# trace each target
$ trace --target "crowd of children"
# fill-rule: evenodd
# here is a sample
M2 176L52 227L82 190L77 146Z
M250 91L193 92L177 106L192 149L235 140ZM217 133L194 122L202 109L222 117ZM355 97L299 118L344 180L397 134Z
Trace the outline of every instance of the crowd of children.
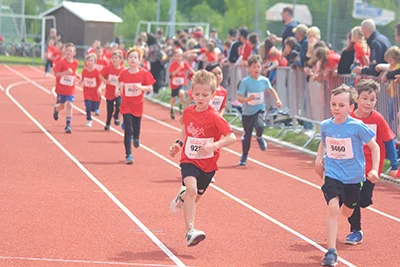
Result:
M340 210L349 219L351 233L347 236L346 243L353 244L361 243L363 236L361 229L361 209L372 205L372 193L382 171L384 157L390 158L392 169L389 175L396 176L398 167L393 132L380 114L374 111L379 85L371 80L363 80L358 83L356 93L353 88L343 85L333 90L330 106L333 117L320 123L322 140L319 147L315 165L316 172L324 178L322 190L328 206L327 229L328 250L321 265L332 266L337 264L336 240ZM220 149L234 143L236 139L230 126L223 117L228 94L221 84L223 77L223 66L216 62L209 62L204 70L194 71L190 65L182 61L183 51L178 47L173 53L174 62L169 66L171 94L171 118L175 119L173 108L176 96L180 96L181 128L180 135L169 149L171 157L181 152L180 159L182 186L170 205L171 212L175 213L183 209L186 228L186 245L193 246L205 239L206 233L194 227L196 212L196 203L205 192L218 169L217 164L220 154ZM85 66L81 74L77 74L78 62L74 57L77 51L72 43L64 44L60 50L52 48L54 44L49 43L48 58L50 63L46 64L46 74L52 66L56 82L57 101L53 111L54 120L58 120L60 110L66 109L66 120L65 133L71 133L72 105L75 99L75 84L83 84L83 93L87 116L87 128L92 126L92 112L98 111L104 84L107 107L107 118L104 130L110 130L112 117L115 125L120 125L119 112L123 117L124 130L125 164L132 164L134 160L132 154L132 139L134 148L140 147L141 116L143 116L144 94L152 91L156 81L151 72L142 67L144 51L138 45L128 50L125 57L121 50L114 49L106 60L98 45L85 57ZM277 108L282 104L269 79L262 75L263 59L258 55L249 55L244 65L250 75L241 80L238 89L238 99L242 104L242 120L244 132L242 139L242 155L239 162L239 166L245 166L249 151L254 127L257 141L261 150L267 150L267 145L262 136L264 128L265 93L269 93L275 98ZM188 83L186 76L189 71L193 75L187 101L183 103L183 89ZM323 65L327 59L327 50L323 47L316 52ZM275 61L277 51L271 46L268 53L273 66L280 63ZM204 53L211 60L213 51L209 49L191 50L187 53ZM366 55L360 52L359 59L363 63ZM358 108L354 111L354 102L358 103ZM126 58L127 68L122 64ZM352 34L356 38L358 29ZM363 46L360 42L360 51Z

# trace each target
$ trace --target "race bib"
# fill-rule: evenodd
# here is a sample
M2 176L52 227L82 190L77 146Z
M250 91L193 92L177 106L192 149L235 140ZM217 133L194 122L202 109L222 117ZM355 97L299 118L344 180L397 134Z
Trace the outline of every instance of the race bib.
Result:
M113 86L117 86L118 82L118 76L116 75L109 75L108 79L111 83Z
M368 128L372 130L375 134L374 138L373 136L374 140L376 140L377 126L376 124L366 124Z
M98 71L101 71L102 70L104 66L103 65L95 64L94 68L95 67Z
M249 102L247 103L250 105L256 105L263 104L265 102L264 99L264 92L260 93L248 93L248 97L252 96L253 94L255 98Z
M184 78L182 77L174 77L172 81L172 84L175 86L179 86L184 84Z
M185 152L186 156L190 159L202 159L211 158L214 156L214 152L212 152L206 155L200 156L198 153L199 151L206 143L210 143L214 142L214 138L201 138L187 137L187 139L185 147Z
M96 87L97 83L96 82L96 78L86 78L85 76L84 81L85 88L86 87Z
M326 143L327 155L329 158L336 159L351 159L354 157L351 138L338 138L326 137Z
M133 97L140 96L142 94L142 90L139 90L134 88L135 86L133 85L142 85L139 83L128 83L130 84L125 84L125 96L129 97Z
M65 75L61 76L60 80L60 84L67 86L73 86L74 84L74 82L75 76L71 75Z
M221 108L222 102L223 104L224 96L214 96L214 98L210 100L210 105L217 111L219 111Z

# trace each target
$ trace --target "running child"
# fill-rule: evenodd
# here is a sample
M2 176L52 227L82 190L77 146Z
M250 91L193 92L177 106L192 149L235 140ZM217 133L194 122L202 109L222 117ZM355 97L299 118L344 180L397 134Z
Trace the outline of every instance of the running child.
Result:
M193 84L193 97L195 104L185 109L181 120L182 124L180 136L169 149L169 153L173 157L182 149L180 163L182 179L182 185L177 196L172 201L170 207L171 212L175 213L183 208L186 227L186 242L187 246L194 246L206 238L206 234L202 231L194 228L194 224L196 212L196 203L205 192L218 168L217 163L220 153L220 149L234 143L237 140L230 126L209 104L215 93L216 89L216 79L213 74L204 70L196 72L192 80Z
M358 93L357 103L359 108L350 114L351 116L364 122L376 135L375 139L380 149L380 159L378 173L379 178L384 164L385 158L389 159L391 163L391 170L388 174L396 179L398 169L397 154L395 143L395 135L390 128L388 124L380 113L374 110L377 100L377 95L380 90L380 85L375 81L371 79L363 79L357 84L356 89ZM363 233L361 230L361 208L366 208L372 204L373 191L375 184L366 179L363 185L360 195L360 199L352 214L348 219L350 226L350 233L346 238L346 244L356 245L361 243L363 239ZM365 170L365 174L368 175L372 168L372 156L370 148L365 145L364 148L364 153L366 165Z
M323 158L324 150L326 150L324 177L324 183L321 188L328 206L328 212L326 225L327 229L327 240L328 250L322 262L322 266L335 266L337 263L337 256L336 243L338 228L338 219L340 212L347 218L350 217L355 207L360 200L360 194L363 184L366 180L365 171L365 160L363 151L364 143L371 149L372 161L372 166L367 177L371 183L377 182L379 178L378 174L380 155L379 147L374 139L375 133L370 129L362 121L352 118L349 114L354 108L354 101L356 94L355 89L346 85L342 85L332 91L330 106L333 117L321 122L321 140L315 162L315 166L317 173L321 173L322 169L321 162Z
M90 52L85 58L85 67L82 72L82 78L80 83L83 84L83 91L86 110L86 118L87 120L86 127L92 127L92 118L91 113L96 111L100 103L101 95L101 91L100 84L101 86L100 72L95 66L97 58L96 54Z
M100 77L104 84L106 84L106 90L105 95L107 103L107 117L106 124L104 130L109 131L112 117L114 117L114 125L120 125L119 117L121 102L121 96L116 96L116 87L118 83L118 79L120 74L123 69L121 66L121 62L123 61L123 56L122 51L118 50L113 52L111 59L111 64L102 69ZM115 106L115 111L113 110Z
M55 45L55 40L53 39L49 39L48 44L48 46L46 56L47 60L45 66L45 77L47 77L47 73L51 73L53 66L53 62L57 57L61 55L61 52L57 50L56 46Z
M243 104L242 109L242 121L244 130L244 134L242 137L242 155L238 166L245 166L250 148L253 129L254 127L256 130L256 139L261 150L264 151L267 149L267 145L262 136L265 124L263 118L265 110L265 101L264 95L266 91L271 92L276 100L276 106L281 108L281 102L276 90L272 87L268 78L260 75L262 66L262 58L258 55L253 55L248 60L248 69L250 76L245 77L240 83L238 93L238 101Z
M123 116L125 130L124 135L124 141L126 156L125 164L133 164L132 147L131 148L132 140L132 134L134 138L134 147L137 148L140 146L140 142L139 138L140 136L141 118L143 114L144 100L144 92L150 92L153 90L152 86L155 82L155 80L149 71L147 71L139 67L143 54L143 50L138 47L132 47L127 54L127 61L130 67L121 72L118 81L119 82L115 97L122 96L121 113Z
M218 63L211 63L206 66L205 70L210 72L214 74L216 78L217 86L217 90L216 88L215 94L210 103L210 104L222 117L224 113L226 105L227 91L221 84L223 80L223 74L221 65ZM193 99L192 94L192 90L188 90L188 97L186 101L185 107L188 107Z
M70 126L72 118L72 103L74 102L75 94L75 79L81 77L77 74L77 70L79 63L74 57L76 53L76 49L74 43L67 43L65 46L65 58L58 63L54 66L54 75L56 78L56 82L55 91L57 95L57 103L54 108L53 112L53 116L54 120L58 120L59 116L59 112L65 108L66 110L66 125L64 129L65 133L72 133L71 126Z
M171 64L168 71L171 75L170 82L171 93L170 108L170 113L171 119L175 119L175 115L173 107L174 107L176 96L180 95L179 96L179 100L180 102L179 107L179 111L182 115L183 105L184 90L187 83L186 76L187 71L194 73L194 71L188 64L188 63L183 60L183 51L180 49L176 49L174 52L174 60Z

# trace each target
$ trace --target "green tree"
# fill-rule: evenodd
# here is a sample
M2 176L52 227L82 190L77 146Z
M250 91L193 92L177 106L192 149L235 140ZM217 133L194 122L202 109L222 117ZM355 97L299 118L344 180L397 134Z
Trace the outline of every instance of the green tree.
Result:
M193 7L190 14L190 18L192 22L205 22L209 23L214 27L220 32L223 31L224 25L224 20L223 16L216 11L211 8L206 2L207 1L203 1L203 2Z
M139 20L139 17L136 10L135 6L131 3L129 3L124 8L122 16L123 22L120 28L122 34L125 40L126 39L132 40L135 38L136 30L135 26L136 26Z

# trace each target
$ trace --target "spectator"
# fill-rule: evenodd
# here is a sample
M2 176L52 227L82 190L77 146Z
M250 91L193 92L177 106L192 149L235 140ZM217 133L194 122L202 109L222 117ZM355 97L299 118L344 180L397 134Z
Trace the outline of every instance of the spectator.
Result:
M290 66L294 64L300 60L300 46L295 37L290 37L285 40L285 48L282 53L282 56L286 58L288 62L288 66Z
M269 39L274 43L281 43L284 50L284 45L285 39L294 35L293 29L297 27L297 23L294 19L293 17L294 13L293 9L289 7L285 7L282 12L281 15L283 21L285 25L284 29L283 29L281 38L278 37L274 34L270 34Z
M338 74L350 74L351 72L351 67L354 61L355 54L354 45L354 44L351 37L351 31L347 36L347 44L346 48L342 52L338 66Z
M295 32L295 37L299 43L300 47L300 60L295 64L300 67L304 67L306 62L308 60L306 56L308 48L308 42L307 35L308 27L304 24L300 24L295 28L293 30L294 34Z

